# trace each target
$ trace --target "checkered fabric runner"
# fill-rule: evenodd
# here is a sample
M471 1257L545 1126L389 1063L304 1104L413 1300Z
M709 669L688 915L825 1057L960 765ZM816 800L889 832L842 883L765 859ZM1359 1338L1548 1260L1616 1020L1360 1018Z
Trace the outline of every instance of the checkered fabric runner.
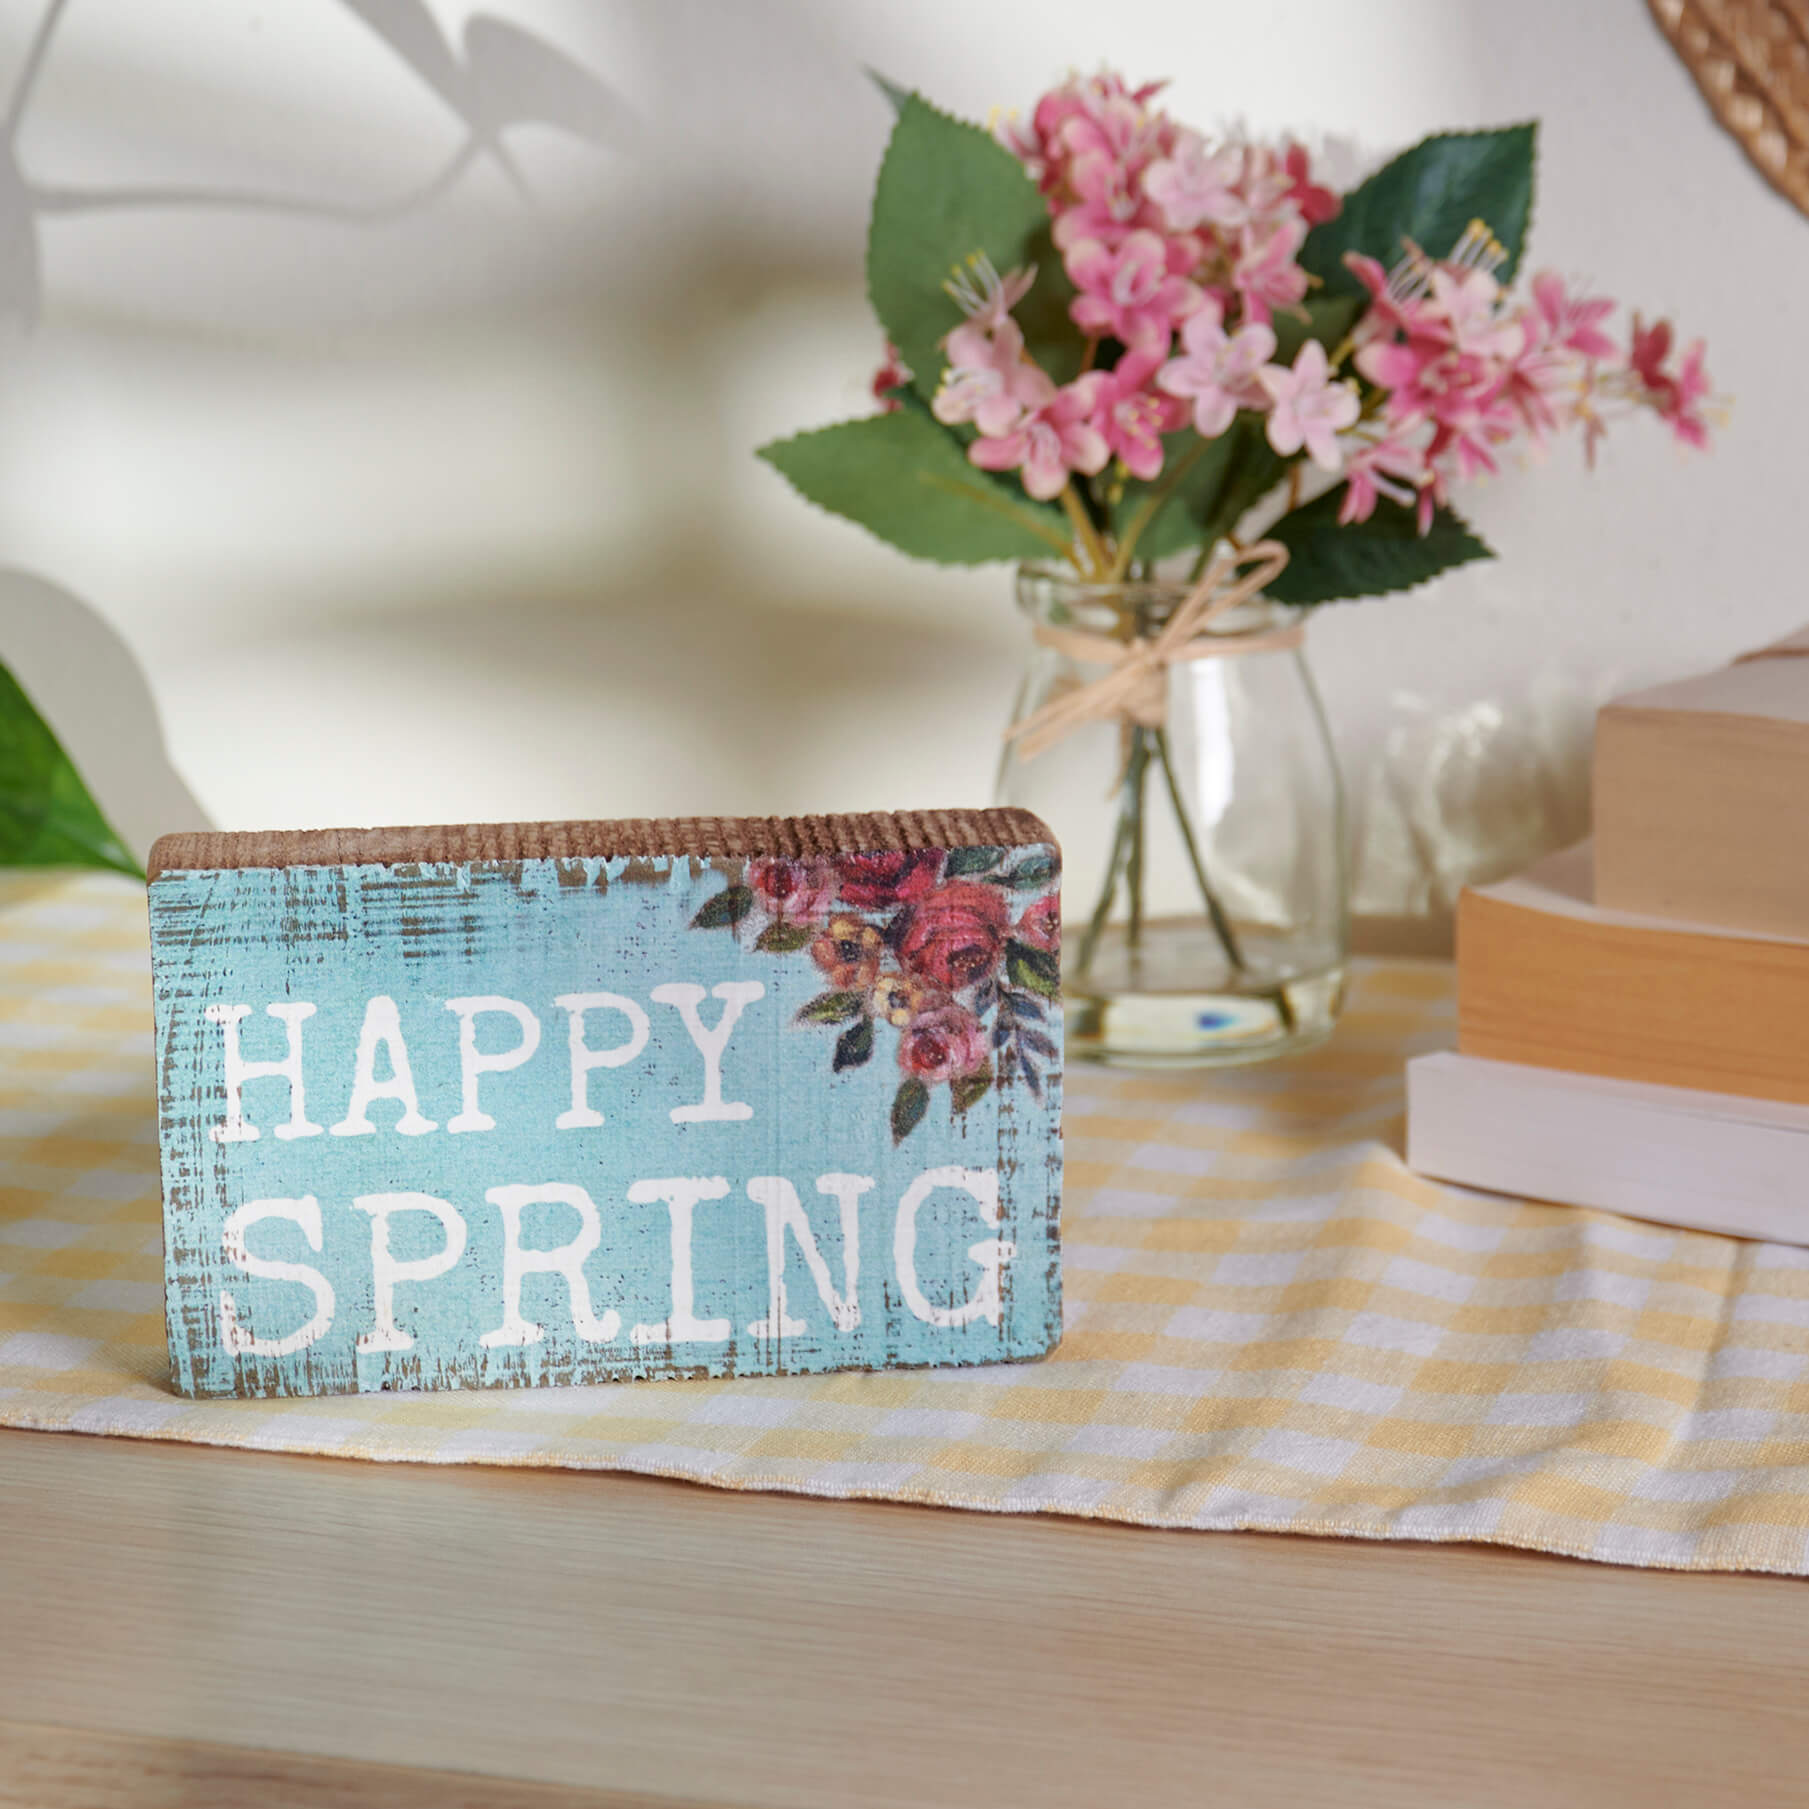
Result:
M1047 1511L1162 1526L1507 1543L1603 1560L1698 1569L1809 1571L1809 1251L1665 1230L1626 1219L1479 1196L1414 1177L1400 1161L1403 1059L1450 1041L1451 976L1435 964L1364 963L1347 1018L1330 1046L1287 1064L1214 1074L1069 1074L1063 1345L1048 1361L991 1369L257 1402L188 1402L169 1392L162 1331L155 1123L143 899L128 883L97 877L10 881L0 896L0 1424L374 1459L632 1470L739 1488L872 1497L1008 1512Z

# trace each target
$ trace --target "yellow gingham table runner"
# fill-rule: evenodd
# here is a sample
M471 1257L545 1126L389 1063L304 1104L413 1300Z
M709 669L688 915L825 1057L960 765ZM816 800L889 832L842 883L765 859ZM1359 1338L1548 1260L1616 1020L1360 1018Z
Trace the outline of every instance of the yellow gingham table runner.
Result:
M0 892L0 1424L384 1460L632 1470L739 1488L862 1496L1009 1512L1057 1512L1175 1528L1248 1528L1367 1537L1492 1541L1617 1562L1701 1569L1809 1572L1809 1251L1667 1230L1610 1215L1507 1202L1414 1177L1400 1160L1403 1059L1451 1041L1451 975L1438 964L1361 963L1348 1016L1331 1045L1290 1063L1213 1074L1107 1074L1076 1067L1068 1076L1064 1343L1048 1361L989 1369L252 1402L188 1402L169 1391L163 1338L156 1135L143 896L126 881L90 877L11 881Z

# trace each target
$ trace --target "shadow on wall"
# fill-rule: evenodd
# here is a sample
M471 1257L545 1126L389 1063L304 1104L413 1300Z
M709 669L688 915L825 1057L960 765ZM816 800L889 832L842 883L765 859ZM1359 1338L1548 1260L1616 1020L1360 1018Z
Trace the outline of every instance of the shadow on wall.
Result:
M71 593L27 572L0 567L0 644L8 667L52 728L114 829L141 862L158 834L211 827L203 810L169 760L156 705L136 658L109 624Z

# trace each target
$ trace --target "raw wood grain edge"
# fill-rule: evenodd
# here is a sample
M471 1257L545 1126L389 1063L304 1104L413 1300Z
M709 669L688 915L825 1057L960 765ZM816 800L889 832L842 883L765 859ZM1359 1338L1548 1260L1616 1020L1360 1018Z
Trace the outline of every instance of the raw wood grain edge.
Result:
M484 825L187 833L163 836L153 845L146 868L151 882L166 872L338 866L477 863L598 857L806 858L856 852L1055 843L1051 831L1035 814L1015 807L786 817L639 819Z

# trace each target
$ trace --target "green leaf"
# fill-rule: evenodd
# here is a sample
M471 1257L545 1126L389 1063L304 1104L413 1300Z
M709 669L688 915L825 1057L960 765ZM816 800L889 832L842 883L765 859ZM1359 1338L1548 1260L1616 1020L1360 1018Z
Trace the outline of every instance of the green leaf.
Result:
M735 885L729 887L705 902L690 922L693 929L711 929L732 927L740 922L755 905L755 894L746 886Z
M1275 314L1271 323L1278 344L1273 361L1291 367L1302 346L1310 340L1319 342L1329 350L1335 349L1349 333L1363 310L1367 293L1359 289L1358 293L1315 294L1304 303L1305 320L1291 312Z
M874 1038L873 1022L870 1018L862 1017L860 1021L847 1030L838 1038L833 1059L833 1072L840 1073L846 1069L864 1065L873 1054Z
M1056 878L1060 870L1059 862L1054 854L1045 852L1029 856L1003 876L1003 883L1015 890L1043 889Z
M755 940L754 947L761 952L780 955L792 954L806 947L813 940L813 931L806 927L777 922L767 926Z
M795 1015L797 1022L803 1024L832 1024L846 1021L861 1014L864 1008L865 996L861 991L830 991L818 995L801 1007Z
M1305 242L1299 262L1323 283L1325 296L1366 293L1342 260L1348 250L1366 253L1388 268L1402 255L1403 239L1411 239L1433 258L1446 257L1473 220L1481 219L1509 254L1497 274L1504 284L1512 281L1520 258L1532 210L1536 153L1536 124L1529 123L1497 130L1432 136L1399 155L1348 195L1337 218L1315 227Z
M965 1113L989 1091L994 1081L990 1069L982 1069L974 1074L958 1077L951 1082L951 1110L957 1116Z
M1065 555L1070 540L1060 510L1027 498L1014 477L1008 486L968 463L960 440L924 413L909 408L822 428L763 446L759 452L808 500L863 527L909 556L949 565Z
M913 97L913 91L899 86L877 71L868 66L865 72L891 105L895 114L902 112L907 101Z
M102 868L144 879L143 869L107 822L56 737L7 668L0 663L0 866Z
M988 873L999 867L1004 860L1004 849L997 847L969 847L950 850L944 871L948 878L966 877Z
M1409 589L1452 567L1495 555L1452 509L1436 509L1426 536L1418 534L1415 510L1383 499L1369 520L1346 527L1336 521L1344 490L1341 485L1286 515L1269 532L1289 550L1291 560L1281 575L1267 586L1266 595L1280 604L1312 605Z
M1059 995L1059 961L1055 955L1013 938L1006 943L1007 974L1011 984L1053 1000Z
M1269 447L1260 415L1244 414L1219 438L1203 442L1190 429L1165 437L1165 473L1150 484L1129 483L1117 514L1121 532L1128 532L1151 500L1157 505L1136 539L1135 556L1150 562L1222 538L1285 474L1286 462Z
M929 1091L920 1079L912 1077L903 1081L897 1090L891 1109L890 1120L894 1143L900 1143L922 1120L929 1105Z
M1001 275L1028 264L1037 268L1035 285L1014 311L1031 356L1059 384L1078 374L1084 341L1066 313L1074 292L1051 240L1049 208L1017 158L981 127L952 118L912 94L904 97L878 176L870 222L867 259L868 292L880 323L913 374L914 386L926 401L934 395L945 363L939 342L963 319L960 308L941 286L975 254L985 253Z

